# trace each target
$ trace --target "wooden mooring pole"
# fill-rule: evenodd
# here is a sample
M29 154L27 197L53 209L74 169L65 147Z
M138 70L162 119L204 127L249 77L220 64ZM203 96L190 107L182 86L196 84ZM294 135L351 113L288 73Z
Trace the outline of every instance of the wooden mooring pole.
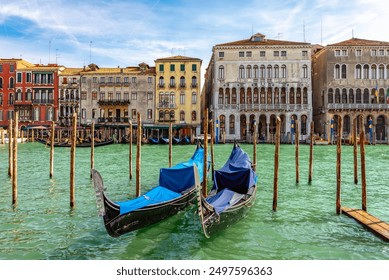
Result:
M71 141L70 162L70 206L72 209L75 205L75 160L76 150L77 130L77 115L75 112L72 117L72 127Z
M341 117L338 117L337 128L337 153L336 174L337 183L336 188L336 213L339 215L341 212L341 148L342 128L342 121Z
M311 184L312 180L313 166L313 153L314 135L314 123L315 122L311 121L310 130L310 144L309 161L309 171L308 180L308 184Z
M253 162L252 167L253 165L253 170L256 171L257 161L257 153L256 148L257 134L257 129L256 120L254 120L253 127Z
M202 193L205 198L207 195L207 179L208 155L207 157L208 149L208 109L206 108L205 110L203 123L204 135L204 165L203 178Z
M12 144L13 140L13 121L11 118L9 121L8 134L8 138L9 158L8 176L11 177L12 177L13 171L13 148Z
M211 171L212 181L214 178L214 149L215 133L214 129L213 120L212 120L208 123L210 123L210 129L211 137L210 141L211 157Z
M54 169L54 148L55 130L55 125L54 121L52 121L51 130L51 137L50 154L50 176L48 177L52 178L53 177Z
M169 141L168 139L169 143L168 143L169 145L169 167L173 166L172 165L172 124L170 121L169 126Z
M356 117L353 123L353 147L354 165L354 184L358 184L358 167L357 169L358 163L358 152L357 133L357 117Z
M132 178L132 147L133 135L132 126L132 122L130 119L129 126L129 175L130 181Z
M18 186L17 182L18 178L18 175L17 170L18 172L17 163L17 155L18 141L17 143L18 135L18 111L15 111L15 118L13 130L14 130L13 135L12 147L13 151L12 156L13 156L12 163L13 168L12 171L12 203L15 207L17 203L18 190ZM11 137L9 140L10 140L11 143Z
M94 160L95 144L95 136L94 138L95 130L95 125L94 121L92 121L91 128L91 152L90 161L91 167L90 174L90 178L92 178L92 169L94 169Z
M295 124L295 156L296 174L296 182L298 185L299 181L299 127L298 120L296 117Z
M276 130L275 147L274 166L274 181L273 200L273 211L276 211L277 206L278 194L278 185L279 165L279 161L280 141L280 133L281 127L280 129L281 119L277 116L276 123Z
M141 183L140 178L141 180L141 173L140 175L141 169L141 143L142 133L141 116L139 112L137 114L138 129L137 127L137 144L136 163L136 197L139 197L141 193Z
M367 211L367 201L366 182L366 172L365 153L365 143L364 138L365 140L365 134L364 130L363 125L362 126L360 134L360 147L361 167L361 172L362 192L362 210ZM363 123L363 119L361 116L361 124L364 124Z

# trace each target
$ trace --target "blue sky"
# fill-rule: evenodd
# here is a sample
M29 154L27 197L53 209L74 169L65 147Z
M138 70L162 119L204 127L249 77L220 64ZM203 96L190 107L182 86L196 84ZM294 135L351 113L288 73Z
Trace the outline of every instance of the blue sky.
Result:
M70 67L81 67L92 62L102 67L131 66L144 62L154 65L154 59L175 55L183 55L203 59L203 68L208 65L213 45L248 38L254 33L260 32L269 38L327 45L355 37L376 40L389 41L389 33L386 29L389 6L388 1L378 0L304 0L297 1L265 0L258 1L250 0L241 1L217 0L137 0L47 0L0 0L0 58L22 58L33 63L56 63Z

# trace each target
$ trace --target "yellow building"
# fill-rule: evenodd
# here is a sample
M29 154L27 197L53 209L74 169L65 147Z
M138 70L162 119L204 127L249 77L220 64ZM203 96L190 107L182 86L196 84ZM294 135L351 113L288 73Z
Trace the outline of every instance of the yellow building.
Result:
M156 137L166 136L169 123L173 123L173 128L175 132L175 136L181 138L185 136L192 137L200 134L200 126L201 122L200 113L200 108L201 101L200 97L201 75L201 67L202 59L180 56L171 56L173 57L162 58L155 60L156 74L156 117L155 122L158 128L158 135L152 135Z

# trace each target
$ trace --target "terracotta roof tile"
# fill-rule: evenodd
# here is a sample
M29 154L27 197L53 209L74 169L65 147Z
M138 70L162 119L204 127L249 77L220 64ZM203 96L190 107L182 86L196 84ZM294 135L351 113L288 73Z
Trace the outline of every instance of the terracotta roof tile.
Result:
M178 56L174 56L162 58L156 59L155 62L164 61L190 61L188 60L192 61L194 60L198 61L201 61L201 59L197 58L188 57L179 55Z
M329 47L334 46L375 46L379 47L380 46L384 46L388 47L389 46L389 42L379 41L373 40L369 40L357 38L353 38L340 42L328 45Z

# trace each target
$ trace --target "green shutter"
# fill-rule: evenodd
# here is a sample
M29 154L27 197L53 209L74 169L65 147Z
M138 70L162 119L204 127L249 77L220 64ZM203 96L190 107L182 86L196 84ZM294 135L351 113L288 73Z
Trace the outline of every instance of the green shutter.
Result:
M180 67L180 71L185 71L185 64L181 64Z
M162 72L164 71L164 66L165 65L161 64L159 66L159 71Z
M170 71L173 71L171 72L175 71L175 66L176 65L172 64L170 66Z
M196 64L192 64L192 71L197 71L197 65Z

